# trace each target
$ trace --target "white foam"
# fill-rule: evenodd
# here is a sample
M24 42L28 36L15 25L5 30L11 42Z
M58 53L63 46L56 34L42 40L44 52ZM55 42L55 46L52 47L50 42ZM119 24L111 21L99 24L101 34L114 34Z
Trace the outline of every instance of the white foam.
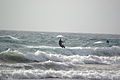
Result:
M57 54L53 54L41 51L37 51L33 54L34 53L30 54L24 54L24 57L28 58L27 59L39 61L42 62L47 61L51 60L49 61L62 62L70 62L74 64L113 64L120 63L120 57L114 56L113 57L99 56L91 55L87 56L73 55L68 56L66 55Z
M22 53L17 50L11 50L9 47L7 50L0 53L1 54L13 54L14 53L18 55L23 55L23 53Z
M39 51L34 52L36 53L32 53L24 54L24 55L27 59L41 61L41 62L44 61L49 61L47 60L56 61L61 61L59 62L63 61L63 59L59 57L62 55L52 54L51 54L41 51L37 50Z
M51 65L56 67L60 69L70 68L73 67L73 64L71 64L67 62L60 62L50 61L51 60L39 63L37 64L47 65Z
M20 40L17 38L9 35L7 36L14 40Z
M58 47L46 46L26 46L24 47L31 48L39 48L52 49L58 49L59 48L60 49L62 47Z
M1 74L0 78L1 77L3 77L3 75L8 75L8 76L13 78L16 79L34 79L49 78L62 78L77 79L92 79L107 80L119 80L120 78L120 70L114 71L107 71L107 70L100 72L102 71L90 70L80 71L76 70L78 71L73 70L65 71L61 70L55 71L57 70L50 70L52 69L48 70L41 70L37 69L35 70L15 70L10 73L6 73L8 72Z
M25 47L30 48L39 48L52 49L62 49L64 48L53 46L35 46L25 45ZM67 47L67 45L65 49L94 49L94 47Z
M96 41L98 42L94 42L94 44L100 44L105 42L102 41Z
M4 36L0 36L1 37L5 38L6 37L7 37L14 40L19 40L19 39L10 35L6 35Z
M69 55L79 55L84 56L91 55L106 56L119 56L120 54L120 47L116 46L110 47L67 47L64 49L60 47L48 46L25 46L28 48L37 48L50 49L54 49L58 51L55 53L61 53L62 51L62 54Z
M18 56L23 57L31 61L31 60L36 61L43 62L47 61L51 60L49 61L60 62L68 62L74 64L120 64L120 57L118 56L111 56L113 57L107 56L102 56L90 55L86 56L76 55L71 55L67 56L69 55L54 54L42 51L39 50L34 53L29 53L31 52L27 53L23 53L16 50L13 50L13 51L9 49L9 50L1 52L0 54L16 54Z

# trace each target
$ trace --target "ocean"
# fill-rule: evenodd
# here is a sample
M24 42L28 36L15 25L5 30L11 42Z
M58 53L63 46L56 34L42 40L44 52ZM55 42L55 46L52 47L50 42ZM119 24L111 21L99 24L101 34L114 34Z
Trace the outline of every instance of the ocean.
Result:
M88 80L86 79L95 80L120 80L120 35L110 34L101 34L81 33L71 33L51 32L44 32L24 31L10 31L0 30L0 79L49 79L47 78L54 79L83 79ZM63 39L65 41L64 46L65 44L65 48L61 48L59 45L59 40L58 35L62 35L62 41Z

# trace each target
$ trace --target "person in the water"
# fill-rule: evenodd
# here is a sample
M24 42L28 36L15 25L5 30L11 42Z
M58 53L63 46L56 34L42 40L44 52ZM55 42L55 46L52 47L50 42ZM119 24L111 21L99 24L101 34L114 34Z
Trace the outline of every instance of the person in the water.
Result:
M109 44L109 41L108 40L105 42Z
M64 44L63 46L64 41L60 40L62 39L60 37L59 44L62 48L65 48Z

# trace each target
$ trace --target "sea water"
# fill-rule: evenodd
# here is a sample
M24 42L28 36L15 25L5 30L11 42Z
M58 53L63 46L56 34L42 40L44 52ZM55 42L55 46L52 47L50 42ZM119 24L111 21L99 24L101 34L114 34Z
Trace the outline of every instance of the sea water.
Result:
M120 80L120 35L106 34L96 34L70 33L50 32L40 32L20 31L2 31L1 29L0 34L0 79L35 79L50 78L54 78L67 79L65 78L72 79L85 79L104 80ZM66 48L61 48L58 43L59 42L59 38L55 37L59 35L65 36L61 39L65 41L65 43L64 44ZM108 39L109 43L106 42Z

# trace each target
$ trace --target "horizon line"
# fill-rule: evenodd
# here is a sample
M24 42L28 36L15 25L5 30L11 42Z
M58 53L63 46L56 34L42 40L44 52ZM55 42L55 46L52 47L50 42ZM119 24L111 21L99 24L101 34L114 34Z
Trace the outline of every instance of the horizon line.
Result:
M120 35L120 33L98 33L94 32L96 33L84 32L73 32L69 31L71 32L67 31L46 31L34 30L20 30L8 29L10 30L6 29L0 29L0 31L19 31L32 32L51 32L56 33L54 32L59 33L74 33L78 34L76 33L80 34L78 33L83 34L103 34L108 35L106 34L111 35Z

